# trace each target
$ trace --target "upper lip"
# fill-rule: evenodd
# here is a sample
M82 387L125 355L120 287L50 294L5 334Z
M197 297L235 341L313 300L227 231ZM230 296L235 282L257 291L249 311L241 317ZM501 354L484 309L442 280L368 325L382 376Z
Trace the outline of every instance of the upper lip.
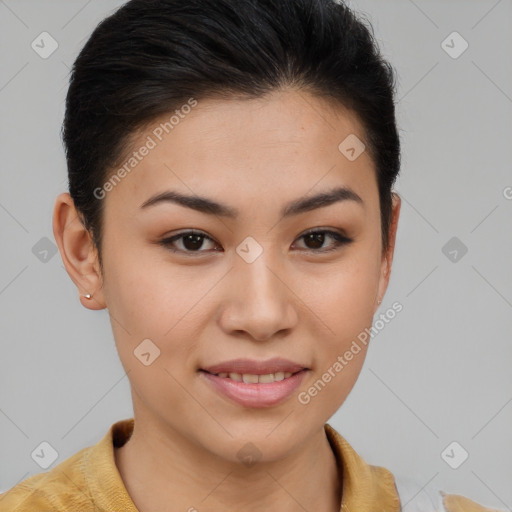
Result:
M304 365L288 360L281 358L274 358L261 361L248 359L240 358L201 368L203 370L213 374L224 373L234 373L245 374L264 375L279 372L286 372L295 373L302 370L307 369Z

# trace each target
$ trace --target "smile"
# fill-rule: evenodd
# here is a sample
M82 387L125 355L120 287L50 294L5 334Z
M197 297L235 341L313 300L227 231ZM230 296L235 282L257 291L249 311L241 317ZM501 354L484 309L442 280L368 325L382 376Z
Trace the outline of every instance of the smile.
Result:
M229 373L225 372L223 372L216 374L212 374L222 378L228 378L234 381L239 382L243 382L249 384L253 384L262 383L262 384L275 382L277 381L281 381L292 376L294 374L291 372L278 372L261 375L246 373L237 373L233 372Z
M218 375L204 370L199 371L199 376L204 379L209 387L224 397L239 405L249 408L259 408L275 406L282 403L292 395L298 387L309 370L303 369L294 373L290 372L279 372L263 374L235 373L220 372Z

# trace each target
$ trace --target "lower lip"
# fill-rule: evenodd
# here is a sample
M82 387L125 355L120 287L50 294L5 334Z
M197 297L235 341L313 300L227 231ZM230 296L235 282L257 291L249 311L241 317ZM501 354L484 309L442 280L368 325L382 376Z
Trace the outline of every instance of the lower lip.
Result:
M200 374L217 390L240 405L247 407L267 407L275 405L287 399L297 388L306 374L307 370L300 371L285 379L271 383L247 383L235 381L229 378L223 378L204 371L200 369Z

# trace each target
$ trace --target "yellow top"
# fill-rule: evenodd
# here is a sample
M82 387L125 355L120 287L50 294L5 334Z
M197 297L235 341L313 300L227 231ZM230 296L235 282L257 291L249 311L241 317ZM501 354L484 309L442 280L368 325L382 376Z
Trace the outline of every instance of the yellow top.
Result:
M95 512L99 510L111 512L138 512L125 487L115 464L114 453L114 446L122 446L129 438L133 430L134 418L118 421L112 425L107 433L97 444L83 449L62 462L50 471L37 474L28 478L0 496L0 512ZM325 431L343 475L341 512L400 512L400 500L394 478L391 472L383 467L369 465L359 456L342 436L328 424L325 424ZM461 496L442 494L443 505L446 512L483 512L492 510L483 507ZM412 510L408 504L407 512Z

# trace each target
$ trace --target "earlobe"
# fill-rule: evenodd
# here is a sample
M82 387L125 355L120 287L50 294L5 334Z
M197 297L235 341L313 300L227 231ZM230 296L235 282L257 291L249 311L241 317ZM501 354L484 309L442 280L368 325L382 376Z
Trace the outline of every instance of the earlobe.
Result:
M97 310L106 308L102 287L102 281L98 261L98 256L90 234L83 225L69 193L61 193L56 200L53 215L53 228L54 236L60 252L62 260L68 274L77 287L82 305L88 309Z

